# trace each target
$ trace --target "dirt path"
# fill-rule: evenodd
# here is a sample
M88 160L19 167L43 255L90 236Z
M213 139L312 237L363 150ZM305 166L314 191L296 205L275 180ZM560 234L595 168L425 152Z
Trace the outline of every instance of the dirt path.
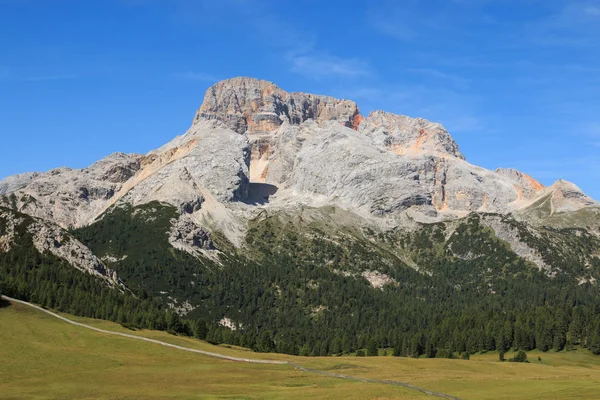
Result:
M291 362L274 360L265 360L241 358L185 347L164 342L157 340L134 335L97 328L89 325L73 321L41 307L24 301L15 299L5 296L0 296L6 300L31 307L48 314L70 324L95 331L101 333L125 337L130 339L139 340L177 349L232 361L240 362L264 364L287 365L291 366L299 370L336 378L368 383L373 383L390 385L402 387L418 391L425 394L451 400L461 400L457 397L432 391L415 386L408 383L388 380L384 380L361 378L345 375L337 374L325 371L307 368Z

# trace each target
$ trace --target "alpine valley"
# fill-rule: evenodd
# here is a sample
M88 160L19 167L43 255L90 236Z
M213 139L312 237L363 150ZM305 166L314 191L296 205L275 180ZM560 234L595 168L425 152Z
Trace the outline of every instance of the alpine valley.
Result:
M131 327L159 329L266 351L303 355L349 354L361 349L393 348L394 355L440 357L484 351L588 349L600 355L600 205L581 191L575 184L560 180L548 187L514 169L487 170L469 163L442 124L379 111L362 116L355 102L317 95L286 92L270 82L249 78L232 78L209 87L188 131L146 155L115 153L81 170L65 168L12 176L0 181L0 293L80 316L109 319Z

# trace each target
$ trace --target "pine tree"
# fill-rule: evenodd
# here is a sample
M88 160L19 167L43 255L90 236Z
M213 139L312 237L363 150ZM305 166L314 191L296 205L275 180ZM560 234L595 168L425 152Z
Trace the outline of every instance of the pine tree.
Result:
M201 340L205 340L207 336L208 330L207 325L204 319L199 319L195 321L194 320L193 331L194 337L195 337Z
M378 356L378 348L376 340L373 338L372 338L368 341L367 348L367 356Z

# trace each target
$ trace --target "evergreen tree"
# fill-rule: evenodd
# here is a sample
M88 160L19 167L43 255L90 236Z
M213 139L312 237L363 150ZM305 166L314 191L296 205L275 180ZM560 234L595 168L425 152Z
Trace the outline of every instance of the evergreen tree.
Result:
M373 338L372 338L368 341L367 348L367 356L378 356L378 348L376 340Z

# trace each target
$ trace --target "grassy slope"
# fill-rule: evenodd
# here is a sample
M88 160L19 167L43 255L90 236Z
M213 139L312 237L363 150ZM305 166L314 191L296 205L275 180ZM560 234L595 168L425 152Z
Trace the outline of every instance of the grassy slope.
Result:
M404 389L381 385L372 385L323 377L309 373L297 371L288 366L245 364L231 362L175 350L147 343L97 333L67 324L19 304L0 310L0 399L210 399L214 398L261 399L343 398L348 399L379 398L421 399L425 396ZM119 330L119 325L103 322L99 324L114 330ZM155 332L144 332L168 340L170 335Z
M104 335L70 325L24 306L16 305L0 311L0 399L118 399L279 398L407 399L428 398L422 395L400 388L338 380L294 370L287 366L241 364L183 352L129 339ZM600 360L585 352L529 354L532 364L498 363L496 354L473 356L471 361L431 359L409 359L388 357L366 358L350 357L302 358L280 355L254 353L241 349L218 347L192 339L172 336L162 332L138 331L139 335L188 346L227 354L257 358L290 359L305 366L335 371L354 376L401 380L468 399L600 399ZM72 318L96 326L117 331L132 332L110 322L80 318ZM541 364L537 360L538 354L543 358Z

